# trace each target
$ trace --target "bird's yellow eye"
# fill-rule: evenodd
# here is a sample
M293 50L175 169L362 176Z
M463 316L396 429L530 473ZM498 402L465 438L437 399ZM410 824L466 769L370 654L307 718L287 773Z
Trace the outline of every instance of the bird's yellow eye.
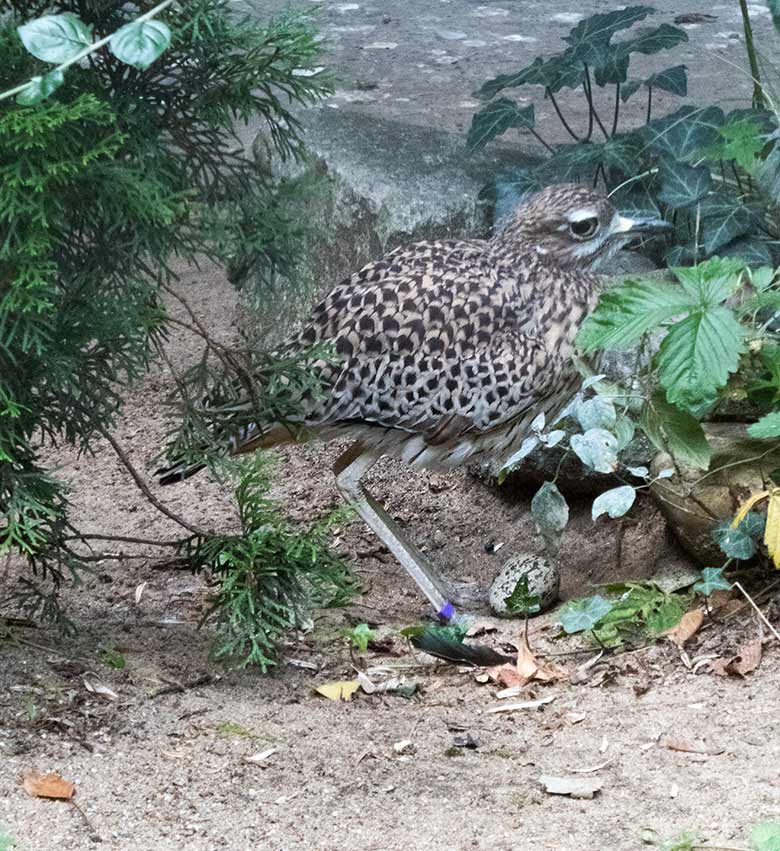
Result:
M597 217L590 217L574 221L570 223L570 230L573 236L578 239L587 239L593 236L598 228L599 223Z

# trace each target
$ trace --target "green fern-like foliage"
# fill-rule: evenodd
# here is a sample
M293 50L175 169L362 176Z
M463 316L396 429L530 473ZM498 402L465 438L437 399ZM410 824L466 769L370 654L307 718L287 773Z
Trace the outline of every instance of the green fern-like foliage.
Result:
M193 567L211 575L213 590L211 606L204 619L215 624L218 635L214 656L230 665L258 664L264 672L275 663L275 650L278 640L287 630L301 626L308 608L345 605L357 588L346 565L328 550L327 534L331 525L345 518L347 508L304 530L290 526L277 503L269 497L268 460L257 455L243 470L235 493L242 529L239 534L196 537L183 543L181 550Z
M88 452L116 421L126 389L145 372L170 324L162 294L174 278L172 262L206 256L238 270L262 271L260 282L292 269L297 229L284 201L290 187L281 188L246 155L236 132L245 121L263 127L276 156L302 156L301 127L291 108L317 100L329 87L319 68L313 31L298 17L265 24L235 15L229 0L192 0L171 5L164 14L173 32L171 44L146 71L123 64L105 47L67 70L63 84L45 101L28 107L7 99L0 102L0 553L23 553L37 576L57 581L83 563L78 532L69 525L65 489L48 468L57 464L55 445L63 441ZM8 90L51 68L26 53L15 27L42 14L74 14L92 29L94 39L108 35L152 8L153 2L108 3L91 0L0 0L0 91ZM195 383L198 393L223 397L251 373L249 395L281 417L294 408L303 388L314 393L305 363L280 361L248 352L239 357L221 356ZM37 594L30 578L22 590L30 609L49 610L52 598L49 592ZM281 525L278 546L288 552L292 531ZM185 430L197 436L194 413L189 412ZM186 409L189 396L186 379L178 386ZM273 524L263 532L267 543L276 533ZM215 566L214 559L198 557L198 564ZM279 519L266 512L257 522ZM293 585L283 600L296 597Z

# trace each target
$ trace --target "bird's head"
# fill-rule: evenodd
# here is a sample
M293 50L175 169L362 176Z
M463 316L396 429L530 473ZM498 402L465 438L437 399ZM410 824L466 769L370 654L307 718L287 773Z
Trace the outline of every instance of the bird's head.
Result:
M661 219L623 217L604 194L577 184L551 186L531 196L516 208L496 238L505 247L525 254L531 252L553 265L568 268L594 269L632 239L650 235L669 229L670 225Z

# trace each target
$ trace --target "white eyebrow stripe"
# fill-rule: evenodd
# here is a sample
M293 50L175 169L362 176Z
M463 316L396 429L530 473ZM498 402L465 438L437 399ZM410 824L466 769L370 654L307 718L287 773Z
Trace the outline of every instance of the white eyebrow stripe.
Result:
M578 222L587 219L594 218L598 219L598 213L595 209L589 208L585 208L574 211L568 215L568 220L571 222Z

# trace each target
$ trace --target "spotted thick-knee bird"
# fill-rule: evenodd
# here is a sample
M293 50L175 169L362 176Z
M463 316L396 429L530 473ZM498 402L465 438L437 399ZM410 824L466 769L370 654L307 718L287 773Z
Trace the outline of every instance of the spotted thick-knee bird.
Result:
M592 271L628 241L666 226L663 221L622 217L604 195L578 185L558 185L543 190L519 206L492 239L423 241L394 251L342 281L315 308L301 330L282 347L286 355L304 352L317 344L330 344L336 357L318 361L315 367L325 392L301 414L302 431L279 424L259 424L233 441L236 454L295 440L301 433L327 439L351 437L354 444L334 463L338 489L409 572L443 619L455 614L451 592L424 557L361 484L361 479L381 455L393 456L416 468L452 467L476 460L505 460L524 442L533 419L542 411L553 422L576 390L577 376L573 363L576 332L597 301L600 280ZM161 480L166 483L183 478L190 472L174 465Z

